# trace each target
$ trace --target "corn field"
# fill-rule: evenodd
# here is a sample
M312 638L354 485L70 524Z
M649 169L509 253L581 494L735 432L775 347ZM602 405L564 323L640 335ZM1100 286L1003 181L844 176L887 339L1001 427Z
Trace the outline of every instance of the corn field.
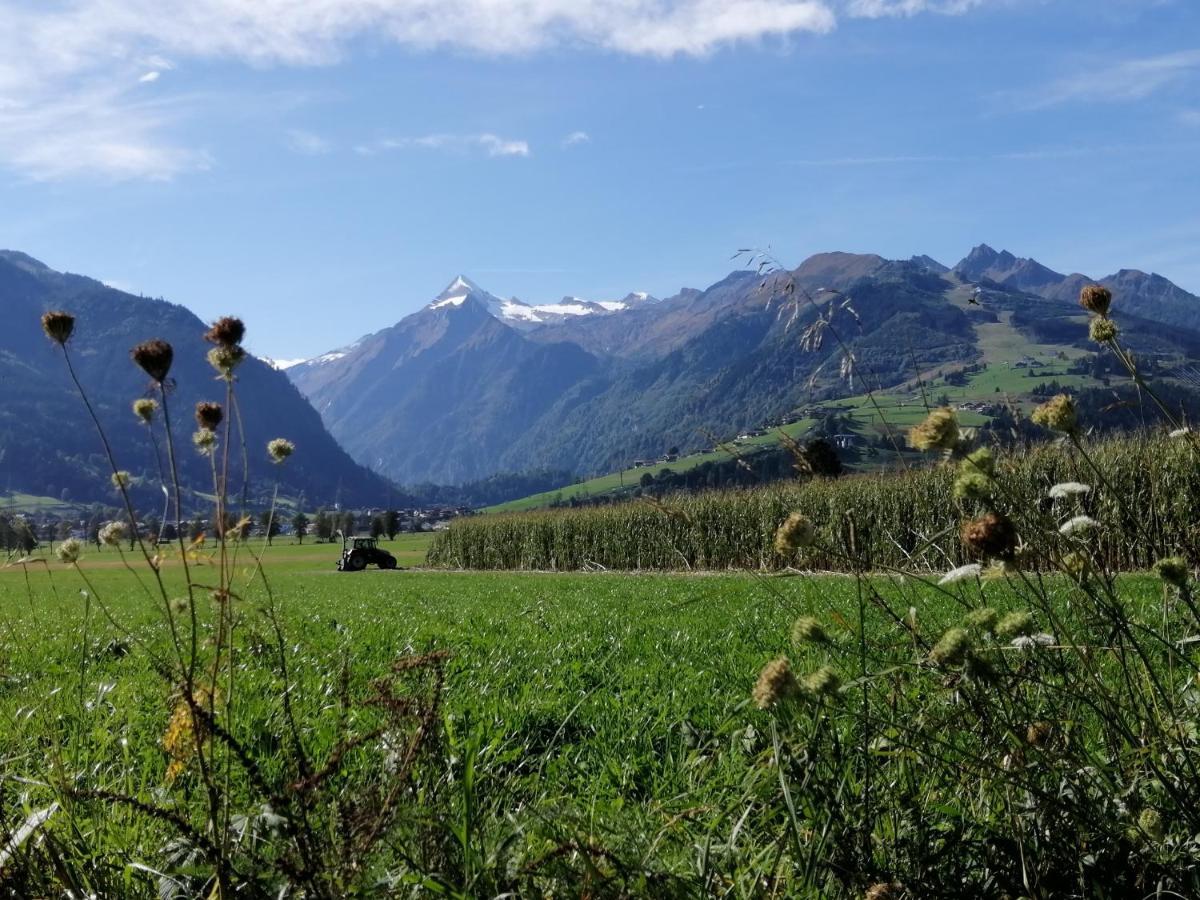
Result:
M929 466L898 472L712 492L583 509L542 511L460 519L435 539L428 556L429 565L453 568L504 570L697 570L802 568L835 571L896 569L934 571L968 562L957 532L964 511L952 496L953 470L950 466ZM1054 514L1046 492L1058 482L1079 481L1092 487L1081 509L1104 526L1096 535L1096 559L1112 570L1145 569L1163 554L1178 553L1200 562L1200 460L1191 441L1141 435L1092 443L1081 452L1065 444L1045 445L1002 457L999 468L1003 506ZM803 512L818 526L819 540L799 557L783 557L774 548L774 535L781 522L793 511Z

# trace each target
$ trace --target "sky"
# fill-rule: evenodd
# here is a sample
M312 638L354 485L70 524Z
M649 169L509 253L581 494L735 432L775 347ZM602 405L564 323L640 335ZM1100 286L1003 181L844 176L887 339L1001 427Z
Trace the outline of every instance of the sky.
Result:
M895 259L925 253L951 265L981 242L1096 278L1125 267L1155 271L1200 294L1200 2L1179 0L193 0L0 0L0 247L24 251L57 269L91 275L119 288L184 304L206 319L231 312L246 319L250 349L278 359L308 358L391 324L427 303L461 272L496 295L548 303L568 294L601 301L641 289L662 297L724 278L738 248L765 248L790 266L822 250L873 252Z

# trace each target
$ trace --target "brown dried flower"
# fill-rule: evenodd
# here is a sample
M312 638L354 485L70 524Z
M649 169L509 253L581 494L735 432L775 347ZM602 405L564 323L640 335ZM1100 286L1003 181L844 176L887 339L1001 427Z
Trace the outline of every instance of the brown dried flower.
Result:
M940 450L950 450L957 446L960 436L956 415L950 407L944 407L934 410L919 424L910 429L908 439L910 446L921 451Z
M211 431L215 431L223 419L223 411L220 404L212 402L198 402L195 408L195 417L200 428Z
M61 345L65 345L72 335L75 321L74 316L63 311L48 311L41 318L41 323L44 331L50 339Z
M990 512L964 523L961 530L961 541L974 555L1004 559L1011 559L1015 552L1017 540L1016 530L1012 522L1001 514Z
M1068 394L1058 394L1035 408L1031 415L1031 419L1034 423L1051 430L1067 433L1075 432L1078 425L1076 409L1074 402Z
M242 321L235 317L227 316L218 319L204 335L205 340L223 347L233 347L241 344L244 336L245 327Z
M788 657L780 657L764 665L753 690L752 696L756 706L760 709L769 709L781 701L795 697L800 693L800 687L791 668Z
M139 366L157 383L162 384L165 380L170 370L173 360L173 347L168 343L160 339L154 339L139 344L131 350L131 358Z
M1090 312L1103 317L1107 317L1112 299L1112 292L1107 288L1098 284L1091 284L1083 287L1080 294L1079 302L1082 307Z

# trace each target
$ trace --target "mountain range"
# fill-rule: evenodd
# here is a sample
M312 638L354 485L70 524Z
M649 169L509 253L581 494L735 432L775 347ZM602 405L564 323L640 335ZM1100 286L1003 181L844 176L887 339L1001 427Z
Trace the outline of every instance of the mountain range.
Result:
M980 245L952 268L923 255L900 261L869 254L821 253L791 271L736 272L705 290L685 289L660 301L638 293L608 305L567 298L559 304L532 305L498 298L461 275L425 307L383 330L286 370L313 404L331 432L357 460L401 482L470 480L499 472L548 468L584 472L609 471L675 446L685 452L711 446L714 438L759 425L807 404L863 389L896 386L929 369L985 365L998 328L1019 344L1090 352L1082 310L1074 302L1087 276L1055 272L1035 261ZM1138 351L1186 360L1200 351L1200 300L1158 275L1124 269L1099 281L1113 288L1126 340Z
M68 374L60 349L43 335L39 317L48 310L62 309L76 316L75 332L68 345L77 373L111 441L119 465L134 476L134 496L152 510L161 501L158 463L146 427L138 422L130 407L135 398L150 395L147 376L129 359L129 350L140 341L162 337L175 347L170 402L182 484L194 492L212 492L210 462L192 450L193 408L197 401L224 401L224 391L204 357L209 347L201 337L208 326L184 307L115 290L92 278L57 272L23 253L0 250L0 305L6 321L0 336L0 489L77 502L117 502L101 443ZM368 503L388 494L390 483L352 460L329 434L317 414L283 373L250 356L238 369L237 395L246 436L249 483L255 499L269 498L277 483L283 496L304 496L314 504L338 501ZM297 450L284 466L272 466L265 451L266 442L279 436L292 440ZM242 481L239 449L231 485Z

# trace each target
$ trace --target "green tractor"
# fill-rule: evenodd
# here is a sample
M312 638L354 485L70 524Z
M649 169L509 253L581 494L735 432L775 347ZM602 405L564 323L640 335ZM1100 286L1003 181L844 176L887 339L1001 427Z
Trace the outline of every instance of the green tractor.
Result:
M369 537L357 537L344 542L342 555L337 564L338 571L347 572L355 572L364 570L368 565L376 565L381 569L392 570L397 568L397 560L392 554L378 547L376 539Z

